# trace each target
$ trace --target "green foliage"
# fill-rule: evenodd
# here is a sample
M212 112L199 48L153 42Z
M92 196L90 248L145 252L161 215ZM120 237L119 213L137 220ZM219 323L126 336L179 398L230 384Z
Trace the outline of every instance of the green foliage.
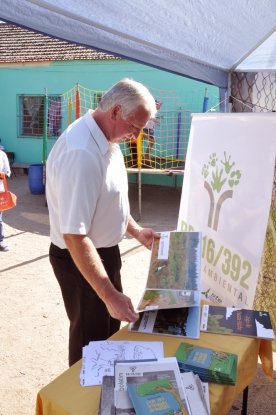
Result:
M269 312L274 332L276 334L276 208L272 207L270 211L265 240L261 261L259 276L254 301L254 309ZM276 353L276 339L273 343L273 349ZM274 205L276 204L274 200Z
M221 315L213 315L209 314L208 317L208 323L207 330L213 331L215 332L219 331L221 332L230 333L233 331L232 329L221 326L220 327L219 320L224 317Z
M188 234L177 232L170 234L169 258L166 260L158 260L158 252L159 240L155 241L153 246L151 262L147 287L150 288L173 289L178 290L198 290L197 255L197 250L199 242L198 235L197 233L190 233Z

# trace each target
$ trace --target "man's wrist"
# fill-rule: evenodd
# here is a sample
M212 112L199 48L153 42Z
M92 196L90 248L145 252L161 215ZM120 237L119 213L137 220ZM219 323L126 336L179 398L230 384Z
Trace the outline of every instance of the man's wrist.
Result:
M141 232L143 228L141 227L133 229L132 236L136 239L138 239Z

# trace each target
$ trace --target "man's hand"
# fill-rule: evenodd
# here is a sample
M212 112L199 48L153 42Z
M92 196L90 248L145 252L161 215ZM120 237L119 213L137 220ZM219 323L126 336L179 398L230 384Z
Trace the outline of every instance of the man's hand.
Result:
M139 317L139 314L135 312L131 301L129 297L128 297L122 293L121 293L117 291L110 296L110 298L105 298L104 301L108 310L109 313L112 317L121 321L125 321L129 323L137 321Z
M156 233L156 232L149 228L142 228L137 235L136 239L147 248L150 249L151 249L153 240L153 238L160 238L160 234Z
M160 234L149 228L143 228L138 225L132 217L133 216L129 216L128 226L127 228L127 232L135 238L148 249L151 249L154 236L156 238L160 238Z

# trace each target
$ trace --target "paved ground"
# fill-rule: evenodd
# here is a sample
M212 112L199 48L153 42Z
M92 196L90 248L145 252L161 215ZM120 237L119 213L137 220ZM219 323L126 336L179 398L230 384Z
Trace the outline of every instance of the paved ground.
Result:
M67 369L67 355L68 323L58 285L54 277L48 261L49 231L48 215L44 195L34 195L29 192L27 176L20 176L8 180L9 189L18 196L18 204L16 208L4 213L6 240L11 249L8 253L0 253L0 300L1 308L0 331L0 374L0 415L34 415L36 395L40 389ZM171 188L143 185L142 190L142 212L141 225L151 227L158 231L172 230L176 229L181 192L180 188ZM149 252L132 238L127 237L119 244L122 253L123 267L122 274L125 293L132 298L134 305L138 303L145 285L149 261ZM275 379L272 384L266 379L259 365L255 378L249 390L249 404L248 415L275 415L276 401ZM131 210L134 217L138 218L138 190L136 185L130 185ZM241 399L237 399L228 415L240 414Z

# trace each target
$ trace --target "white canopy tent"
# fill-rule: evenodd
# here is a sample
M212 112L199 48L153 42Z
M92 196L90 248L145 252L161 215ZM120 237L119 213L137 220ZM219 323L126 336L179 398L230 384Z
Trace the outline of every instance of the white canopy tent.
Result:
M227 1L215 0L179 0L172 2L168 0L116 0L107 0L0 0L0 19L52 36L116 55L131 60L218 86L221 92L221 97L224 97L228 87L228 74L232 71L276 71L276 0L231 0Z

